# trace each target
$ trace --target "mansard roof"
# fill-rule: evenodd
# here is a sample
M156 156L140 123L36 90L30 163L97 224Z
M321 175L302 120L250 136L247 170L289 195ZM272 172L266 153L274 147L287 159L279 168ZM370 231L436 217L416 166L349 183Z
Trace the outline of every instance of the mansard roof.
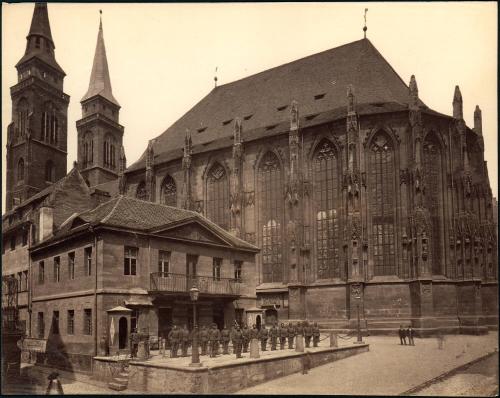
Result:
M53 238L43 242L40 246L48 244L55 240L59 240L81 231L87 226L96 227L100 225L133 231L155 234L166 228L180 225L190 222L195 222L199 223L233 247L237 249L249 250L255 252L260 249L232 235L225 230L196 212L125 196L119 195L93 209L83 212L76 216L72 216L72 221L67 223Z
M346 96L348 85L353 85L360 114L366 111L370 113L388 111L383 108L402 110L408 109L409 99L409 88L368 39L363 39L300 59L215 88L204 98L156 139L153 150L156 156L161 158L162 154L177 150L176 156L180 155L186 129L190 129L194 147L224 139L231 139L234 132L234 118L241 117L243 125L243 134L252 139L254 134L271 136L277 132L281 123L288 131L289 127L290 103L294 100L298 101L302 128L308 123L307 117L313 115L323 115L328 112L332 113L329 119L345 117L347 101ZM126 171L138 170L145 167L145 154ZM265 130L270 126L279 125L271 130Z

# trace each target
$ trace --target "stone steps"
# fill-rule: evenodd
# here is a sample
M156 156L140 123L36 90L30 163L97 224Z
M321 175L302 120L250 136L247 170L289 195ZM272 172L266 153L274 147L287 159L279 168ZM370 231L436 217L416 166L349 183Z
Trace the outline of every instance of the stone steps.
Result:
M125 385L113 382L109 382L111 383L108 383L108 387L113 390L118 391L123 391L127 389L127 386Z
M128 388L129 374L128 370L128 366L127 366L122 369L122 370L118 375L114 377L112 381L108 383L108 387L113 390L118 391L123 391L127 389Z

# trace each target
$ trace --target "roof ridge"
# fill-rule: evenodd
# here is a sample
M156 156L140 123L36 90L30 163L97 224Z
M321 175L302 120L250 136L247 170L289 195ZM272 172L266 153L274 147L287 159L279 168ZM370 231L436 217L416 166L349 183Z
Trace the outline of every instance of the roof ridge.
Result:
M119 195L117 198L116 202L111 210L108 214L108 215L104 217L101 221L103 223L107 222L113 214L116 209L118 205L121 201L123 199L123 195Z

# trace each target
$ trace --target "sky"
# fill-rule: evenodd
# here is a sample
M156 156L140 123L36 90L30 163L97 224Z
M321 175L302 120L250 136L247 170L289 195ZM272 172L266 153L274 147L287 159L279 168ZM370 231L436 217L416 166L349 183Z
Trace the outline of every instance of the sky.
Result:
M347 3L279 3L183 4L49 3L48 10L57 61L65 71L64 92L71 96L68 112L68 172L76 158L77 142L76 123L81 117L80 100L87 91L97 38L100 9L102 13L104 35L114 97L121 104L120 123L125 127L124 142L128 166L136 161L145 149L149 139L158 136L207 94L214 86L214 74L217 66L218 84L224 84L303 57L363 38L364 10L367 6L367 36L406 83L414 73L417 80L420 98L432 109L451 116L454 87L460 85L464 106L464 118L468 126L473 127L473 112L477 103L482 110L485 152L493 194L497 197L497 2L440 2L404 3L352 2ZM24 53L34 7L33 3L13 4L2 3L2 210L5 210L5 173L7 125L13 120L9 88L17 83L17 73L14 66Z

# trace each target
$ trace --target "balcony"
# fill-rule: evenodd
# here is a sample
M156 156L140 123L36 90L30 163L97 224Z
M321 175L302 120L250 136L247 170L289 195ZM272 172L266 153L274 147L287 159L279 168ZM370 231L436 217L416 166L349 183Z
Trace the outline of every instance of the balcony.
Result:
M216 278L208 276L194 276L182 274L156 272L150 274L150 291L154 292L177 293L184 293L189 294L189 289L195 286L199 289L201 295L226 296L239 296L241 284L234 279L226 278Z

